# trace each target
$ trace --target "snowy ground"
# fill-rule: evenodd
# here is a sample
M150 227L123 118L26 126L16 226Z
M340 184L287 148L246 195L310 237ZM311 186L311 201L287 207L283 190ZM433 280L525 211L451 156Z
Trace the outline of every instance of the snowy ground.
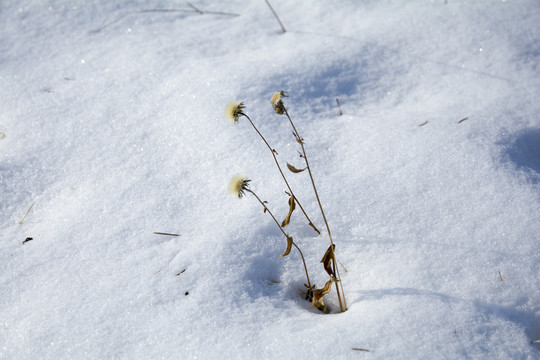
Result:
M241 14L237 16L190 12L138 12L150 9L193 9L184 1L32 1L2 0L0 8L0 359L157 358L276 358L437 359L442 358L539 359L540 317L540 5L535 0L419 1L271 1L288 31L284 34L264 1L193 1L198 9ZM286 240L252 196L238 201L226 192L230 177L241 172L252 180L251 187L280 219L288 212L286 190L267 148L244 118L234 127L222 116L226 104L233 99L245 101L246 111L279 154L279 161L301 167L297 145L284 118L273 113L269 101L274 90L288 90L286 105L304 140L340 260L349 270L341 273L349 310L340 314L335 291L325 297L333 312L324 316L299 294L305 280L298 252L280 259ZM321 287L327 279L319 261L330 242L326 233L316 237L297 210L287 230L305 253L312 281ZM324 228L306 173L287 175L297 195L319 228ZM161 236L152 232L178 233L181 237ZM340 117L335 98L340 100L344 115Z

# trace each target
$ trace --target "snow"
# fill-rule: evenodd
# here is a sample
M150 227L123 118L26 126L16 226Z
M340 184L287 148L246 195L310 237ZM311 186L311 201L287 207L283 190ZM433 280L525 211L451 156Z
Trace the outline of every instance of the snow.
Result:
M429 358L538 359L540 350L540 290L540 26L540 7L535 0L495 1L347 1L304 2L270 1L288 31L284 34L264 1L193 1L197 9L241 15L182 12L139 12L151 9L194 9L184 2L142 1L6 1L0 3L0 350L0 359L145 358L335 358L400 359ZM286 189L268 150L244 117L233 127L222 115L229 100L245 101L246 112L278 154L279 163L302 167L297 145L285 117L274 114L269 101L275 91L283 89L290 95L284 101L303 139L340 260L349 272L341 271L349 311L341 314L335 290L324 298L333 311L326 315L310 306L300 292L306 279L298 252L280 259L287 241L252 195L238 201L226 191L231 177L240 172L251 179L251 186L280 220L288 212ZM296 209L286 230L304 252L312 281L321 288L328 278L319 262L329 243L327 232L317 237ZM325 229L306 173L286 175L297 196L319 229ZM158 231L181 236L154 235ZM338 97L344 114L339 117Z

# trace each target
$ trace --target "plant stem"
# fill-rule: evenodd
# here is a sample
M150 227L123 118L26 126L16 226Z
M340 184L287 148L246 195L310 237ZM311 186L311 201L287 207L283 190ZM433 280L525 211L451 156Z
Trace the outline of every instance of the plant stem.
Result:
M271 147L265 138L260 132L251 119L246 114L242 113L240 114L247 118L252 126L271 152L277 167L290 193L294 198L294 199L299 206L308 221L310 226L320 235L320 231L315 226L309 217L292 190L281 168L277 159L275 150Z
M332 238L331 231L328 224L318 193L310 167L303 141L298 132L291 118L288 113L287 109L284 106L284 112L288 119L292 127L298 142L301 146L303 155L310 178L319 207L327 230L331 245L332 256L333 260L333 268L334 272L337 276L337 280L341 287L341 293L343 293L343 303L342 301L340 292L339 288L336 283L336 288L341 312L347 311L347 307L339 270L336 266L336 259L335 254L333 248L334 243Z
M264 202L251 190L249 189L245 189L245 191L247 191L253 195L261 204L264 208L270 215L280 230L284 235L286 238L290 238L290 236L284 232L283 228L282 228L277 220L272 213L268 208ZM298 247L294 241L292 241L292 243L299 252L301 256L305 271L308 285L311 289L311 285L309 277L306 263L302 252L299 247Z
M286 30L284 26L279 18L277 14L274 10L270 4L268 0L265 0L266 3L270 9L277 20L284 34L286 31Z

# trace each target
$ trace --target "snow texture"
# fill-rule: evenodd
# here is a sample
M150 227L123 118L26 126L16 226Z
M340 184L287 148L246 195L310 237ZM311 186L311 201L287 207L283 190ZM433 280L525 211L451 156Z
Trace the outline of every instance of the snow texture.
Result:
M270 1L288 31L284 34L264 1L160 1L55 1L5 0L0 3L0 359L162 358L167 359L265 358L422 359L539 359L540 351L540 305L540 6L536 0L332 1ZM277 153L281 165L303 166L286 118L274 113L268 100L280 88L288 92L285 104L302 136L336 246L337 257L349 271L340 270L349 310L340 314L335 290L324 298L332 310L328 316L311 307L301 294L305 278L298 251L280 259L287 241L252 195L239 200L227 194L228 181L238 172L250 177L252 188L280 220L288 212L286 189L267 148L244 117L234 126L225 120L224 108L231 99L245 101L245 110ZM319 261L330 242L306 172L287 176L297 196L323 234L315 234L297 209L287 229L304 253L313 283L320 287L328 280ZM177 233L180 237L157 235L153 232ZM188 10L142 12L160 9ZM344 113L340 117L336 97Z

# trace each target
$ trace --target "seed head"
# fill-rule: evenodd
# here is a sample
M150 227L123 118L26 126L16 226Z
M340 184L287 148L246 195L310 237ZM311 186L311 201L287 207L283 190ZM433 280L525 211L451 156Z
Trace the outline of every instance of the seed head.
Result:
M236 197L241 198L245 195L245 191L249 190L249 184L248 184L251 180L248 179L240 175L235 175L232 179L229 185L229 192L233 195L238 196Z
M244 103L240 101L233 101L229 102L225 109L225 116L227 120L234 124L238 122L240 115L244 114L243 113L243 110L245 107Z
M275 106L278 102L282 100L283 97L287 97L286 92L282 90L278 90L280 91L275 92L272 97L271 100L271 104Z
M285 113L285 108L282 99L283 97L287 97L286 92L282 90L278 90L280 91L275 92L272 97L270 101L272 105L275 112L280 115Z

